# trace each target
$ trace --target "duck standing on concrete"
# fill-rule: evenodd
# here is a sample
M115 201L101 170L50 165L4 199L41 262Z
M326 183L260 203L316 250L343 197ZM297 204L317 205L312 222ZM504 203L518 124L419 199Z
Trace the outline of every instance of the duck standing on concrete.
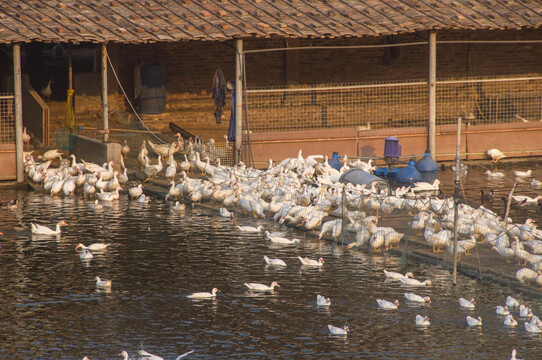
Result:
M45 101L49 102L50 97L52 94L52 90L51 86L54 82L54 80L53 79L49 79L47 86L43 87L40 91L40 94L42 97L48 99Z
M494 148L486 151L487 156L490 157L492 162L496 163L501 159L505 157L507 157L499 150Z

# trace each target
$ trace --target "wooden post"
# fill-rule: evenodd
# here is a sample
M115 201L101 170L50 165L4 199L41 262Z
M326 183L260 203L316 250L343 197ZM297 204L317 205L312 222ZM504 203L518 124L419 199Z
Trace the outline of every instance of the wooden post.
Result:
M101 56L102 86L102 100L103 120L103 124L104 136L103 141L106 142L108 141L108 132L109 128L108 119L108 92L107 81L108 83L107 76L107 44L103 42L101 50Z
M236 39L235 43L236 52L235 61L235 121L236 128L235 129L235 163L237 164L241 159L242 135L242 116L243 96L242 98L243 90L242 73L243 43L243 39Z
M21 68L20 45L19 43L14 43L13 48L14 93L15 118L16 150L16 174L17 182L22 183L24 180L24 173L23 168L24 164L23 151L23 141L22 137L23 133L23 123L22 100L22 85Z
M453 280L452 284L456 286L457 268L457 238L458 216L458 207L459 191L460 179L459 181L460 173L460 156L461 134L461 118L459 117L457 121L457 128L456 151L456 161L455 168L456 166L455 177L454 202L454 219L453 258Z
M429 40L429 110L428 133L428 148L433 159L436 160L435 146L436 118L436 31L431 29Z

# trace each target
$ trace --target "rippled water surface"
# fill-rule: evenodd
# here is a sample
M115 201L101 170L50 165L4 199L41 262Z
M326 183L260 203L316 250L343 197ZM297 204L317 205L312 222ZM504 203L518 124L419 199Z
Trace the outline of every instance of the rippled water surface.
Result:
M514 294L504 287L460 276L456 288L452 287L450 271L425 264L407 263L406 271L411 271L420 279L430 278L434 284L432 288L408 289L393 282L385 282L382 269L398 270L399 258L388 255L373 255L363 251L347 251L342 246L315 239L293 229L283 228L303 241L296 247L273 246L260 235L242 233L234 226L263 224L272 230L280 230L280 226L270 221L239 218L233 222L219 218L217 210L190 206L182 216L170 210L172 204L156 199L146 206L124 197L96 212L91 209L91 203L82 199L53 198L41 193L19 190L2 190L0 200L20 199L17 210L0 209L0 228L5 234L0 240L0 359L79 359L86 355L93 359L122 359L118 354L124 349L133 356L141 347L168 360L191 349L196 351L187 358L208 359L360 358L381 359L417 358L427 359L509 359L512 347L518 349L518 358L539 360L542 336L525 333L522 318L517 328L506 328L494 310L496 305L503 305L507 294L515 296L539 314L541 301ZM480 169L473 169L463 183L469 199L479 205L479 190L497 189L496 198L508 193L512 181L487 182ZM30 236L30 221L52 226L62 219L69 223L59 238ZM78 243L89 244L103 241L112 245L88 262L82 262L75 248ZM260 282L268 284L276 280L281 287L273 293L256 295L247 291L243 282ZM209 291L214 287L221 289L216 300L188 300L185 295L198 291ZM411 291L432 298L432 305L407 304L402 293ZM302 267L297 259L299 255L326 259L323 269ZM327 324L339 326L347 323L351 330L348 337L329 336ZM513 210L514 221L522 221L527 217L540 218L540 210L535 208L530 210ZM281 258L289 265L285 268L275 269L264 266L263 255ZM440 174L445 195L452 195L453 172L444 171ZM113 281L111 292L97 291L94 282L96 275ZM399 310L379 310L376 298L400 301ZM458 307L458 297L475 298L478 306L472 312ZM481 316L485 324L480 328L468 328L465 323L466 315ZM317 293L332 298L329 309L315 307ZM414 324L416 314L428 315L431 327L421 328ZM515 192L536 195L525 182ZM502 214L502 203L495 199L495 210Z

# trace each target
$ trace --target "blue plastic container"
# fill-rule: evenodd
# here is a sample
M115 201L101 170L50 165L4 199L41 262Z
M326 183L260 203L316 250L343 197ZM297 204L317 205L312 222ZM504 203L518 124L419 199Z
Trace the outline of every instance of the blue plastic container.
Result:
M416 162L416 169L420 172L435 172L439 170L438 165L432 158L429 152L425 152L423 157Z
M334 152L331 159L328 162L330 166L337 170L340 170L343 165L338 159L342 157L336 152Z
M398 158L401 156L401 147L399 144L399 139L393 136L389 136L384 139L385 141L384 155L385 157Z
M395 179L395 181L402 183L409 183L414 182L421 181L421 176L420 172L416 169L415 163L414 161L410 161L408 167L400 169L397 173Z

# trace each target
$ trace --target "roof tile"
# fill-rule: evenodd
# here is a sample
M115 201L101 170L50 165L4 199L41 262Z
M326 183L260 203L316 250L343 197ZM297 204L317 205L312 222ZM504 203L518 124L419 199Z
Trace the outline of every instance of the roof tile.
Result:
M436 29L500 29L542 27L542 2L526 0L298 0L197 0L78 0L11 0L7 2L0 2L0 42L27 41L46 41L101 42L106 41L139 43L162 41L207 40L225 40L234 38L283 36L290 37L329 37L352 36L357 37L386 35Z

